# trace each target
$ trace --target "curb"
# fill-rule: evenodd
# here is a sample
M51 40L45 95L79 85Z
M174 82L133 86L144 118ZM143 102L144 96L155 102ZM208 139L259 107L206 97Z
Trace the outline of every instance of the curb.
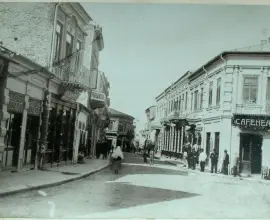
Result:
M196 173L200 175L208 175L217 177L225 179L234 179L252 182L255 182L263 184L270 184L270 181L264 180L253 179L241 176L234 177L230 175L224 175L221 173L216 174L212 175L212 173L206 172L201 172L197 170L193 171L195 170L190 170L187 172Z
M87 177L101 171L105 169L110 165L108 164L104 166L93 171L85 173L83 173L75 177L73 177L68 179L55 182L41 185L36 186L32 186L27 188L20 189L7 192L0 193L0 198L1 198L12 195L22 193L29 191L38 190L40 189L52 187L62 185L66 183L76 181Z
M165 162L169 164L175 166L179 166L175 163L170 161L165 160Z
M264 180L260 180L248 178L241 176L243 177L236 176L238 177L234 177L229 175L228 176L220 174L216 174L218 175L214 175L214 176L226 179L235 179L247 181L260 183L263 184L270 184L270 181ZM187 170L187 172L196 173L200 175L208 175L212 176L212 174L207 172L201 172L197 170ZM172 162L174 161L169 161L165 160L166 162L175 166L178 166L181 170L185 170L180 168L182 168L179 164Z

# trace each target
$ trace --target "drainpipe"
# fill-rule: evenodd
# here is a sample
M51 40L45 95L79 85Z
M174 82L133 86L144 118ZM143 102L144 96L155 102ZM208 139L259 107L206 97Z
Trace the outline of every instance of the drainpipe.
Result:
M225 70L227 62L223 57L221 54L220 57L224 62L225 66L224 65L223 70Z
M208 72L206 70L204 66L203 65L203 69L206 74L206 78L208 76Z
M50 52L48 65L49 67L50 68L52 64L52 59L53 55L52 57L54 44L55 38L55 34L56 26L57 18L58 6L62 3L60 2L56 4L55 7L54 19L54 23L52 35L51 51Z

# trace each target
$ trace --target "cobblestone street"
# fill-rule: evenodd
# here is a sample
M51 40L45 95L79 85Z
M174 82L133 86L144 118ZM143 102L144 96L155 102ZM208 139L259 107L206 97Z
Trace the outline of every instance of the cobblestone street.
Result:
M121 172L117 175L112 174L109 168L93 175L85 179L63 185L42 190L48 196L43 196L37 191L33 191L22 194L6 197L0 199L0 217L28 217L41 218L45 217L66 218L168 218L266 218L270 217L269 204L269 196L263 194L270 186L255 182L250 182L243 180L229 180L216 176L200 175L179 170L179 168L159 163L153 166L147 164L143 164L142 160L139 156L129 155L125 160Z

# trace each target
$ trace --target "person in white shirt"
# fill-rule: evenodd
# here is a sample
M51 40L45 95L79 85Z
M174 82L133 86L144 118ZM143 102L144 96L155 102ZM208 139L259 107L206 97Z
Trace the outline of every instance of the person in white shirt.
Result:
M201 172L204 172L205 168L205 164L206 162L207 156L203 149L201 149L201 152L199 156L199 160L201 169Z

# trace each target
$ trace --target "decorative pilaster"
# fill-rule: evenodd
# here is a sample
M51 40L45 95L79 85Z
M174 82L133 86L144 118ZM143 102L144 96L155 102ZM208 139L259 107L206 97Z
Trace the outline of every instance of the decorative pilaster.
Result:
M184 131L184 126L181 126L181 153L183 153L183 145Z
M10 90L6 89L7 78L1 78L0 76L0 172L2 171L4 151L5 145L4 140L6 133L6 120L7 120L9 116L7 110L7 106L9 102L9 91Z
M180 152L181 150L181 145L180 147L181 141L180 142L181 136L181 127L178 127L177 133L178 131L177 145L178 148L177 152Z
M48 142L47 141L48 130L49 122L50 111L51 99L51 95L49 91L45 91L44 94L43 104L42 111L43 109L42 114L41 119L42 117L41 124L42 122L40 129L40 138L39 140L37 152L38 156L37 162L35 165L35 169L40 168L42 168L43 164L43 161L47 147Z
M18 171L22 169L23 165L24 154L25 136L27 120L27 111L29 108L29 96L27 95L25 95L25 100L23 114L21 129L20 141L19 154L18 158L17 169Z

